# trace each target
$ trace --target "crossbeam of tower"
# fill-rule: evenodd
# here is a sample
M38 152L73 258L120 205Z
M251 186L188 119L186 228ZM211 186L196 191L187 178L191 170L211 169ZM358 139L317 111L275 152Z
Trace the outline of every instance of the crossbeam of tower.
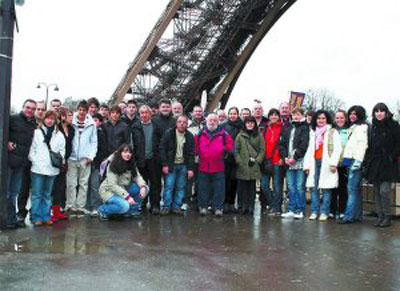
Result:
M207 110L211 111L220 106L224 108L242 71L255 50L264 37L272 27L297 0L171 0L159 19L134 60L130 65L111 98L111 103L120 103L129 91L137 101L153 103L162 98L174 99L180 101L187 111L200 102L202 92L207 92Z

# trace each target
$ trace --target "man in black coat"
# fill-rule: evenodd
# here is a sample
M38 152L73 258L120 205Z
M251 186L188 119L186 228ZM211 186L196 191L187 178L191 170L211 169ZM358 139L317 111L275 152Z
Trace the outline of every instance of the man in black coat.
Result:
M172 112L171 101L168 99L161 99L159 103L159 114L155 116L154 115L153 122L160 128L161 132L162 136L168 129L173 128L174 128L176 123L176 119L173 116Z
M18 114L10 116L8 151L8 172L7 189L8 207L7 228L14 228L25 225L23 221L19 222L18 221L16 213L16 206L17 198L21 190L22 181L24 169L29 166L29 162L28 157L36 126L34 113L36 109L36 102L31 99L27 99L23 105L23 110Z
M163 198L164 204L160 215L166 215L170 213L172 205L172 212L175 214L183 214L181 207L185 196L186 184L187 179L192 179L194 175L194 146L195 144L193 135L187 130L188 121L188 117L184 115L180 115L177 119L176 124L176 128L172 128L166 131L161 141L160 148L160 154L163 174L165 175L165 181ZM176 185L176 190L174 193L175 183Z
M121 109L116 105L111 108L110 113L109 120L103 124L103 129L107 138L107 154L110 155L116 151L121 145L125 143L129 144L129 129L127 124L121 120Z

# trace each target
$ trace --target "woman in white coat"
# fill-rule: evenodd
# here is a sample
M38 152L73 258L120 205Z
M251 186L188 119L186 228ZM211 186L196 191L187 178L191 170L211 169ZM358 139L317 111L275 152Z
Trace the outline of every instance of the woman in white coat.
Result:
M330 209L331 189L338 188L338 173L337 169L342 151L341 138L337 130L332 128L332 117L327 111L319 110L314 114L311 125L310 138L309 146L306 153L304 163L304 169L308 175L307 179L306 186L312 189L312 202L310 220L315 220L319 217L319 221L327 221ZM323 193L322 205L320 208L320 192Z
M58 129L56 125L57 119L56 113L52 111L47 111L44 116L43 121L34 132L34 136L29 154L29 159L32 163L31 172L32 201L31 216L31 221L35 226L39 226L43 224L52 225L50 210L52 205L51 200L51 194L54 181L60 170L52 165L51 161L49 148L56 153L60 153L64 160L65 152L65 139L63 135Z

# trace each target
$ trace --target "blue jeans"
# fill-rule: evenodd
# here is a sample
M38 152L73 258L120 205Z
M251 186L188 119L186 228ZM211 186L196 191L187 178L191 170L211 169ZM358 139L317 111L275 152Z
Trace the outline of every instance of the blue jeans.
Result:
M207 173L199 170L199 177L198 175L199 183L199 195L198 199L200 208L207 208L209 205L210 197L210 193L213 193L212 206L214 210L223 210L223 206L225 198L225 175L224 171L217 172L213 173Z
M110 198L106 202L106 203L98 207L100 211L107 215L115 214L136 213L140 212L142 200L139 196L139 188L136 183L132 183L128 188L129 193L135 201L136 203L132 205L129 204L128 201L119 195L115 194Z
M288 207L289 211L296 213L304 213L306 206L306 192L305 185L306 177L305 173L302 169L300 170L287 170L287 180L289 191L289 198Z
M165 180L163 200L164 204L163 203L163 208L170 210L175 187L176 185L176 189L173 201L173 205L172 206L174 210L178 209L182 206L183 200L185 196L186 185L187 167L181 164L182 165L174 165L174 169L169 173L165 176Z
M273 165L273 174L268 173L264 173L261 178L261 187L263 191L263 194L267 200L269 205L274 211L281 212L282 200L282 186L283 179L281 179L281 166L277 165ZM273 191L270 187L270 183L269 183L271 176L273 180Z
M331 191L330 189L321 189L323 194L323 200L321 210L320 207L320 195L319 182L321 170L321 168L316 166L315 169L314 182L314 186L312 190L312 197L311 206L311 212L317 214L321 213L326 214L328 215L330 211Z
M348 170L348 181L347 186L348 194L348 198L346 206L345 214L343 219L347 221L351 221L352 222L356 220L361 221L363 212L362 209L362 204L361 181L361 169L355 170L351 170L351 165Z
M17 200L18 194L20 193L21 189L23 174L23 168L13 169L9 167L8 166L7 188L8 210L7 221L7 225L14 226L17 222L16 210Z
M51 216L50 211L51 213L51 207L52 203L51 196L53 186L56 176L48 176L35 173L31 172L31 177L32 197L31 201L32 205L31 212L31 220L34 224L34 222L43 222L50 221Z
M87 199L87 208L90 209L97 209L98 206L102 204L101 198L99 194L100 180L100 178L99 169L96 169L92 163L91 175L90 173L89 184L89 189Z

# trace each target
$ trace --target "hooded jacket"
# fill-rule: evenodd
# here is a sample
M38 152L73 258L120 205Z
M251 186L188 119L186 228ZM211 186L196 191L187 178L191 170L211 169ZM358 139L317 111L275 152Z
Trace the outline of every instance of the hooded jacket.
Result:
M78 115L76 112L73 117L72 125L74 129L74 137L72 143L72 151L69 160L74 161L80 161L87 158L94 161L97 151L97 129L91 116L87 114L85 119L84 126L82 133L79 133L78 122Z
M224 171L224 156L228 153L232 153L234 145L233 139L230 134L223 129L219 127L213 132L211 132L205 127L199 134L195 136L195 144L196 146L195 151L199 158L199 170L203 172L209 173L213 173L217 172Z

